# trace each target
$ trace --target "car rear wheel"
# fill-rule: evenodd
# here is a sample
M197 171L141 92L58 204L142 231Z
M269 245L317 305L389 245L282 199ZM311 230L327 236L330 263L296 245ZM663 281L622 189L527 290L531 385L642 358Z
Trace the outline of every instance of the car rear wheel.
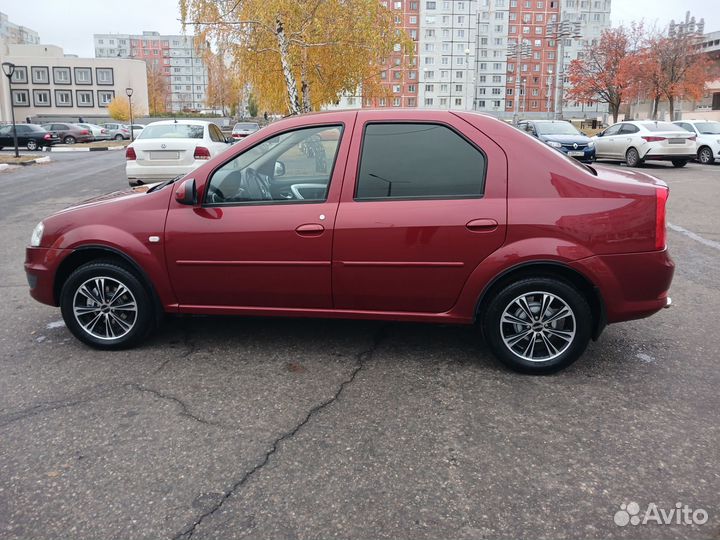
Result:
M638 151L634 148L629 148L626 153L626 164L630 167L638 167L642 164L642 160L640 158Z
M28 150L33 151L37 149L38 147L38 145L36 141L32 139L29 139L26 144L26 146Z
M153 303L146 289L137 277L126 268L112 261L99 261L85 264L74 271L68 278L62 288L60 302L63 318L69 330L81 341L96 348L105 349L119 349L133 346L146 336L153 327L154 315Z
M121 134L117 134L114 138L116 140L123 140L123 136Z
M698 161L702 164L706 164L708 165L714 163L714 158L712 150L706 146L699 149L698 154Z
M681 168L687 165L687 160L672 160L672 163L675 168Z
M75 144L76 142L76 141L75 137L71 136L66 136L63 140L64 143L67 144Z
M544 374L556 372L575 362L585 350L591 336L593 318L588 302L578 290L567 282L547 277L524 279L510 284L494 295L482 317L483 334L494 355L509 368L520 372L532 374Z

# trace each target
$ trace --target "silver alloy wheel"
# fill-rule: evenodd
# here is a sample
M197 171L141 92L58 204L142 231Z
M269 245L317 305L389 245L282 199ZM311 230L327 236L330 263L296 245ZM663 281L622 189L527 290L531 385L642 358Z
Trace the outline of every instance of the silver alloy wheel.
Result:
M705 147L700 150L699 155L699 159L700 163L704 164L708 164L712 162L713 158L713 154L711 149Z
M544 362L556 358L565 352L573 343L576 332L576 321L574 313L568 304L556 295L541 290L522 294L510 302L503 312L500 321L500 331L503 341L508 349L521 359L532 362Z
M131 331L137 321L138 311L136 299L128 287L116 279L104 276L98 276L87 280L77 288L73 298L73 312L76 320L83 330L96 339L105 340L115 340L123 337Z

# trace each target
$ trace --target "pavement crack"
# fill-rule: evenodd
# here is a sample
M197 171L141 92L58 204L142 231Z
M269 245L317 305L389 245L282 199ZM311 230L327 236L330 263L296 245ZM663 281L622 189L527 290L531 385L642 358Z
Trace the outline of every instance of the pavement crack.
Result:
M177 358L184 359L194 354L198 349L196 344L191 335L191 325L186 322L183 325L183 343L185 350L180 354L176 356L171 356L162 362L153 372L153 374L158 374L168 366L171 362Z
M184 529L174 536L172 540L189 540L194 534L197 528L203 521L217 512L231 496L237 493L240 488L252 477L267 465L272 455L278 452L281 444L293 438L317 414L337 401L348 386L352 384L379 347L386 336L386 328L383 326L378 329L373 338L372 346L356 354L356 363L349 375L345 380L341 382L334 394L326 400L312 407L306 414L301 421L275 439L263 456L254 466L233 483L229 490L225 491L215 504L207 511L202 514Z
M124 386L127 388L133 389L139 392L148 393L156 397L179 405L181 410L179 414L203 424L218 427L219 423L209 420L204 419L191 412L191 411L187 404L182 400L172 395L166 394L160 391L134 383L129 383Z

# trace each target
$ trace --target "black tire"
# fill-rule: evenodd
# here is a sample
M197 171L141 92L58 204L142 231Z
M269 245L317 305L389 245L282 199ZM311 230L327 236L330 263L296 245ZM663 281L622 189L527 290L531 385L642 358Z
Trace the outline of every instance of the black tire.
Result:
M686 166L688 162L687 160L672 160L672 163L675 168L681 168Z
M550 277L525 278L509 284L496 293L489 300L481 316L482 330L486 341L496 358L512 370L529 374L548 374L556 372L572 364L583 354L592 335L593 316L586 298L570 283ZM522 310L516 300L524 297L537 298L538 302L526 302L535 316L539 316L543 293L554 296L555 300L547 306L542 314L550 318L562 312L564 304L572 314L544 325L547 331L542 330L543 325L537 320L522 326L502 321L506 309L510 311L516 306ZM524 333L526 328L533 335L518 341L516 346L521 349L532 346L530 354L523 357L520 352L516 353L502 338L505 331ZM572 339L562 338L549 332L573 332ZM528 355L532 357L537 344L538 354L534 360L527 360ZM541 327L537 333L533 330L537 324ZM506 338L512 341L513 337L506 334ZM550 341L550 346L546 346L543 341ZM550 347L555 347L554 355ZM539 353L545 350L545 356Z
M626 154L626 158L625 160L628 167L637 167L641 166L643 162L639 155L638 151L632 147L627 150Z
M697 160L702 164L709 165L714 163L715 159L713 155L712 149L706 146L702 146L698 151Z
M64 143L67 144L75 144L76 142L76 141L75 137L68 135L63 140Z
M33 139L29 139L26 144L26 146L29 151L33 151L37 150L38 146L38 142Z
M122 140L125 138L120 134L116 134L118 135L115 135L114 139L120 141L118 140Z
M123 266L113 261L94 261L75 269L63 285L60 297L60 306L65 324L77 339L93 347L100 349L122 349L132 347L145 338L154 327L156 319L155 306L148 292L136 275ZM88 296L78 291L84 285L95 299L102 298L104 307L95 326L90 326L95 313L82 314L76 318L75 309L99 309L100 302L95 303L89 300ZM120 303L108 300L104 295L114 295L120 287L113 288L117 282L128 288L129 293L121 294L117 299ZM136 310L134 316L131 310L113 310L113 314L107 314L107 305L128 306L134 299ZM98 297L95 282L87 283L94 278L106 278L103 295ZM118 322L112 322L123 316L130 317L122 321L131 328L127 330ZM80 318L95 334L87 330L81 325ZM113 338L112 334L126 332L121 336ZM110 331L106 330L105 324L110 324ZM105 334L106 338L98 334Z

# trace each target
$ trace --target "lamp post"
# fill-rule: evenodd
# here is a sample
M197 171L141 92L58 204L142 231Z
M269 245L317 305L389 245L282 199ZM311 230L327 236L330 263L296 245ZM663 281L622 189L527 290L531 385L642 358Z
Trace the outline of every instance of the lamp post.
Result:
M531 53L531 45L529 40L523 39L521 44L516 43L512 43L508 45L507 57L514 56L516 60L515 67L515 94L514 105L513 124L517 125L519 118L519 102L521 95L520 93L521 77L522 72L521 67L521 59L530 57Z
M11 79L14 73L15 69L15 65L10 62L3 62L2 65L2 69L8 80L9 95L10 101L11 114L13 129L13 137L14 143L15 157L18 158L19 156L17 135L15 118L14 113L14 105L12 96Z
M130 130L131 142L135 141L134 140L133 123L132 99L133 92L133 88L127 87L125 90L126 94L128 97L129 102L130 124Z
M547 37L553 37L560 42L558 58L557 78L556 89L556 96L555 119L562 119L563 115L563 100L565 71L564 64L564 57L565 41L567 38L574 39L582 38L580 30L581 26L579 21L572 21L565 19L561 21L547 24Z

